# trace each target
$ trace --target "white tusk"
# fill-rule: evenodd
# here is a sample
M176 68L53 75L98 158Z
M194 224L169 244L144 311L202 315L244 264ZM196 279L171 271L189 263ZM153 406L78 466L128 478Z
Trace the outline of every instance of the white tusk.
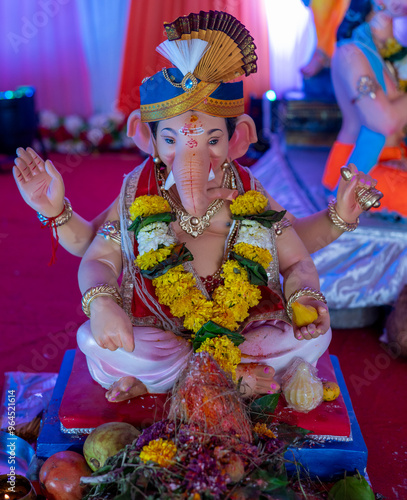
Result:
M215 175L213 170L211 167L209 174L208 181L210 181L214 179L215 177Z
M165 190L169 190L174 184L175 186L175 179L172 170L171 170L166 180L164 187Z

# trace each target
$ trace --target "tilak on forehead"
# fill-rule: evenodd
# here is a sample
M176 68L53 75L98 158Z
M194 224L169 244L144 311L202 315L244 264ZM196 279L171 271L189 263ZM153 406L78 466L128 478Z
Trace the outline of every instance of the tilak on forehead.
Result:
M157 51L166 57L175 67L163 70L144 80L140 88L141 108L141 121L146 122L157 121L175 117L192 109L214 116L227 118L236 117L244 113L243 85L242 81L227 83L243 75L247 76L257 71L255 45L248 31L236 18L225 12L214 11L202 12L178 18L173 22L164 24L166 34L168 39L157 47ZM203 133L203 129L193 125L192 115L181 131L190 135Z
M179 131L180 134L188 135L200 135L204 133L204 129L203 128L198 122L198 117L195 115L191 115L190 119L189 117L189 122L185 123L184 125Z

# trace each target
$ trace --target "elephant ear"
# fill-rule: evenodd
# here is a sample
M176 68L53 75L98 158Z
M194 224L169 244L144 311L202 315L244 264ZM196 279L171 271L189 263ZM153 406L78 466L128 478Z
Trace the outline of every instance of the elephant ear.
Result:
M140 108L131 113L128 119L127 124L127 133L128 137L131 137L139 149L150 155L154 156L155 150L152 133L150 127L147 123L141 121Z
M230 161L242 157L247 151L250 145L251 144L257 142L257 136L256 127L254 122L252 118L247 114L243 114L237 118L236 127L234 133L229 142L228 157Z

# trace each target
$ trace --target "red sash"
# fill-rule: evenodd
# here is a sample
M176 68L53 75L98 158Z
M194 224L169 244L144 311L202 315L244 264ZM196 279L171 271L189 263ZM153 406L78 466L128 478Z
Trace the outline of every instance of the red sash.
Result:
M151 156L143 168L140 174L137 187L135 194L135 198L145 195L158 195L158 188L155 176L155 166ZM262 297L258 305L250 309L250 316L262 315L268 312L269 313L285 309L283 303L278 294L274 292L266 286L260 286ZM135 286L133 294L132 313L135 318L139 318L150 317L154 308L150 309L139 297ZM235 162L238 174L242 182L245 192L251 190L251 177L248 171ZM158 302L152 280L145 279L145 284L148 291ZM168 306L161 305L163 311L168 318L174 318ZM134 248L134 255L138 256L138 244L135 237Z

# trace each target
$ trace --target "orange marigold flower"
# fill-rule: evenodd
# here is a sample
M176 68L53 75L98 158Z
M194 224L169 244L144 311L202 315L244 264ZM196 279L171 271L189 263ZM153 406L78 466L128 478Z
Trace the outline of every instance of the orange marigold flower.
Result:
M151 461L156 463L162 467L168 467L174 463L174 458L177 452L177 448L173 441L160 438L149 442L149 444L143 447L140 453L140 459L144 462Z
M267 427L265 423L261 423L257 422L254 427L253 430L255 432L260 435L262 435L266 436L270 438L276 438L276 435Z

